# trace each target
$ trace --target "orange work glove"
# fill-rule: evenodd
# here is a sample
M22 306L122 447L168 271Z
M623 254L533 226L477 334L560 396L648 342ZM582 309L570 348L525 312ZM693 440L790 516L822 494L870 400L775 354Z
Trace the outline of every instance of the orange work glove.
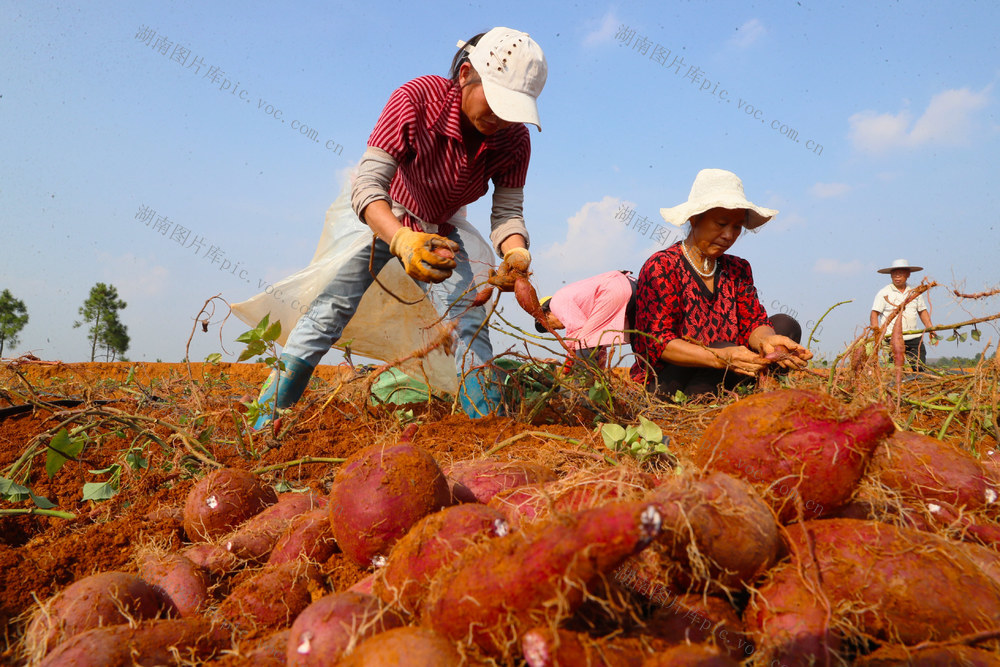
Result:
M401 260L407 274L416 280L424 282L438 283L447 279L457 265L454 257L460 246L455 242L438 235L425 233L402 227L394 235L390 243L390 252Z

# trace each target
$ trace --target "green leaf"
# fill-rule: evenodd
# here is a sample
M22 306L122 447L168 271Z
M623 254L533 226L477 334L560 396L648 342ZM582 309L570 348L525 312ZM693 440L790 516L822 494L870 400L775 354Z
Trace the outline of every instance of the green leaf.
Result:
M15 483L11 480L0 476L0 495L6 500L10 502L19 502L28 499L31 494L30 489Z
M952 334L952 335L946 338L945 340L948 341L952 341L956 340L956 334Z
M622 426L615 424L604 424L601 429L601 434L606 446L613 451L617 451L619 445L625 438L626 431Z
M63 454L76 458L83 449L85 442L83 438L70 438L67 429L63 428L50 440L50 446L47 451L45 468L49 479L52 479L68 459Z
M116 495L117 491L110 482L102 482L98 483L92 482L88 482L83 485L83 500L89 500L98 501L107 500Z
M111 466L104 469L96 470L88 470L92 474L102 474L111 473L117 471L121 467L117 464L112 464Z
M262 335L261 338L266 341L272 342L278 339L281 333L281 322L277 321L270 326Z
M655 423L640 415L639 417L640 423L638 431L642 438L651 442L661 442L663 438L663 434L661 428Z
M285 480L281 480L274 485L275 493L284 493L292 491L293 487Z
M221 358L221 353L213 353L206 356L205 361L207 363L213 364L217 364L221 361L222 357Z
M29 494L34 504L41 509L51 509L56 507L55 503L53 503L46 498L42 496L38 496L33 493L29 492Z
M965 342L967 339L967 335L963 333L961 333L960 332L959 337L960 342Z
M148 468L148 459L142 456L142 451L132 450L125 455L125 462L134 470L144 469Z
M977 329L973 329L970 333L970 334L974 341L979 341L981 336L981 332Z
M689 399L683 391L677 390L674 394L672 398L674 402L679 403L684 403Z

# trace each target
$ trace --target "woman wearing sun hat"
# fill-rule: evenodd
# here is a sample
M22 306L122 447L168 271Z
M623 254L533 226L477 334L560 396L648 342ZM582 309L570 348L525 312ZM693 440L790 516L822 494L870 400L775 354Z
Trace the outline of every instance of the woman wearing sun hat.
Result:
M528 237L522 213L523 192L530 155L529 123L541 128L536 101L547 79L547 64L540 46L525 33L500 26L460 43L448 78L432 75L415 78L392 92L370 136L352 191L352 208L375 236L373 248L366 248L347 262L294 326L281 355L284 368L276 384L276 372L265 382L258 400L267 414L255 425L260 429L269 419L273 404L282 409L298 401L316 365L342 333L376 274L395 256L445 317L457 317L460 402L469 416L482 416L496 410L500 395L481 368L493 357L483 307L469 308L472 295L462 296L473 283L474 269L454 225L449 222L464 206L487 194L491 179L494 185L490 240L502 261L498 273L529 270Z
M661 216L676 227L691 222L686 238L652 255L645 261L638 278L635 328L632 343L637 359L631 370L633 378L668 396L679 390L689 396L716 391L719 385L730 387L747 378L752 378L773 363L785 369L802 368L813 355L789 335L798 324L788 316L769 318L757 295L748 261L726 253L745 229L758 229L778 212L752 204L745 196L741 180L731 172L719 169L703 169L697 174L687 201L677 207L660 209Z
M913 266L905 259L895 259L889 267L878 269L878 273L891 275L891 283L882 288L875 296L870 317L870 324L873 329L879 329L884 321L901 303L905 301L911 290L906 283L911 273L923 270L921 266ZM933 326L925 297L921 294L908 302L902 311L902 331L912 331L920 328L918 320L927 328ZM903 334L906 357L915 370L923 370L926 365L926 348L923 344L923 333ZM886 333L891 334L895 321L890 321L886 328ZM938 336L932 332L932 342Z

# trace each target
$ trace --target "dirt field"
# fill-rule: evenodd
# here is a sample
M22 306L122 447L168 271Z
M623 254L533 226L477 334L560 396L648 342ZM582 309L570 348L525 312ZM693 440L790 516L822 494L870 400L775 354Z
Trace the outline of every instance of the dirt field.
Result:
M538 462L562 476L584 469L607 469L606 451L592 424L594 415L586 410L542 411L530 424L507 418L468 419L443 402L406 406L413 413L400 415L393 406L366 406L367 379L345 366L321 366L295 416L283 425L279 441L247 431L239 401L255 394L268 369L256 364L191 364L166 364L136 363L89 364L5 363L0 372L0 474L26 486L72 518L22 513L35 505L30 501L0 503L0 616L5 628L4 664L25 664L16 646L34 606L85 575L112 570L135 571L137 554L151 545L176 551L188 542L180 523L183 504L193 484L212 468L227 466L257 471L270 482L327 493L340 464L315 459L344 459L365 445L394 441L409 422L418 423L414 442L432 453L442 466L491 454L494 458ZM663 428L665 441L680 461L722 405L701 404L646 412ZM50 480L46 472L45 444L63 428L86 441L77 461L67 461ZM338 553L320 565L329 590L345 590L369 574ZM948 415L904 406L894 419L912 428L939 429ZM104 501L83 500L84 484L113 481L114 495ZM236 648L244 655L268 635L251 633ZM950 438L961 448L969 427L955 420ZM803 387L822 388L823 377L804 374L793 380ZM240 658L225 654L205 664L240 664ZM249 574L243 572L226 585L230 587ZM10 414L14 406L30 406L19 414ZM117 479L107 470L117 465Z

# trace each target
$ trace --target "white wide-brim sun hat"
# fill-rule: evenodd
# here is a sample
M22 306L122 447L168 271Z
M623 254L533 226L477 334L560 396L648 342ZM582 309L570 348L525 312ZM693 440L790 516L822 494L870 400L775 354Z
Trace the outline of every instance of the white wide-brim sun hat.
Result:
M533 124L541 130L537 106L537 100L547 80L547 62L540 46L526 33L504 27L496 27L485 33L474 46L461 41L457 45L469 52L469 61L480 76L486 100L496 116L508 122Z
M878 273L885 274L890 274L893 270L900 269L906 269L912 272L922 271L924 267L914 266L910 265L906 259L897 259L893 261L891 266L877 270Z
M754 229L762 225L778 214L777 210L758 206L749 201L746 197L741 179L732 172L720 169L702 169L697 175L693 184L687 202L671 208L661 208L660 213L665 221L679 227L686 223L691 217L714 208L741 209L749 211L748 219L744 226L747 229Z

